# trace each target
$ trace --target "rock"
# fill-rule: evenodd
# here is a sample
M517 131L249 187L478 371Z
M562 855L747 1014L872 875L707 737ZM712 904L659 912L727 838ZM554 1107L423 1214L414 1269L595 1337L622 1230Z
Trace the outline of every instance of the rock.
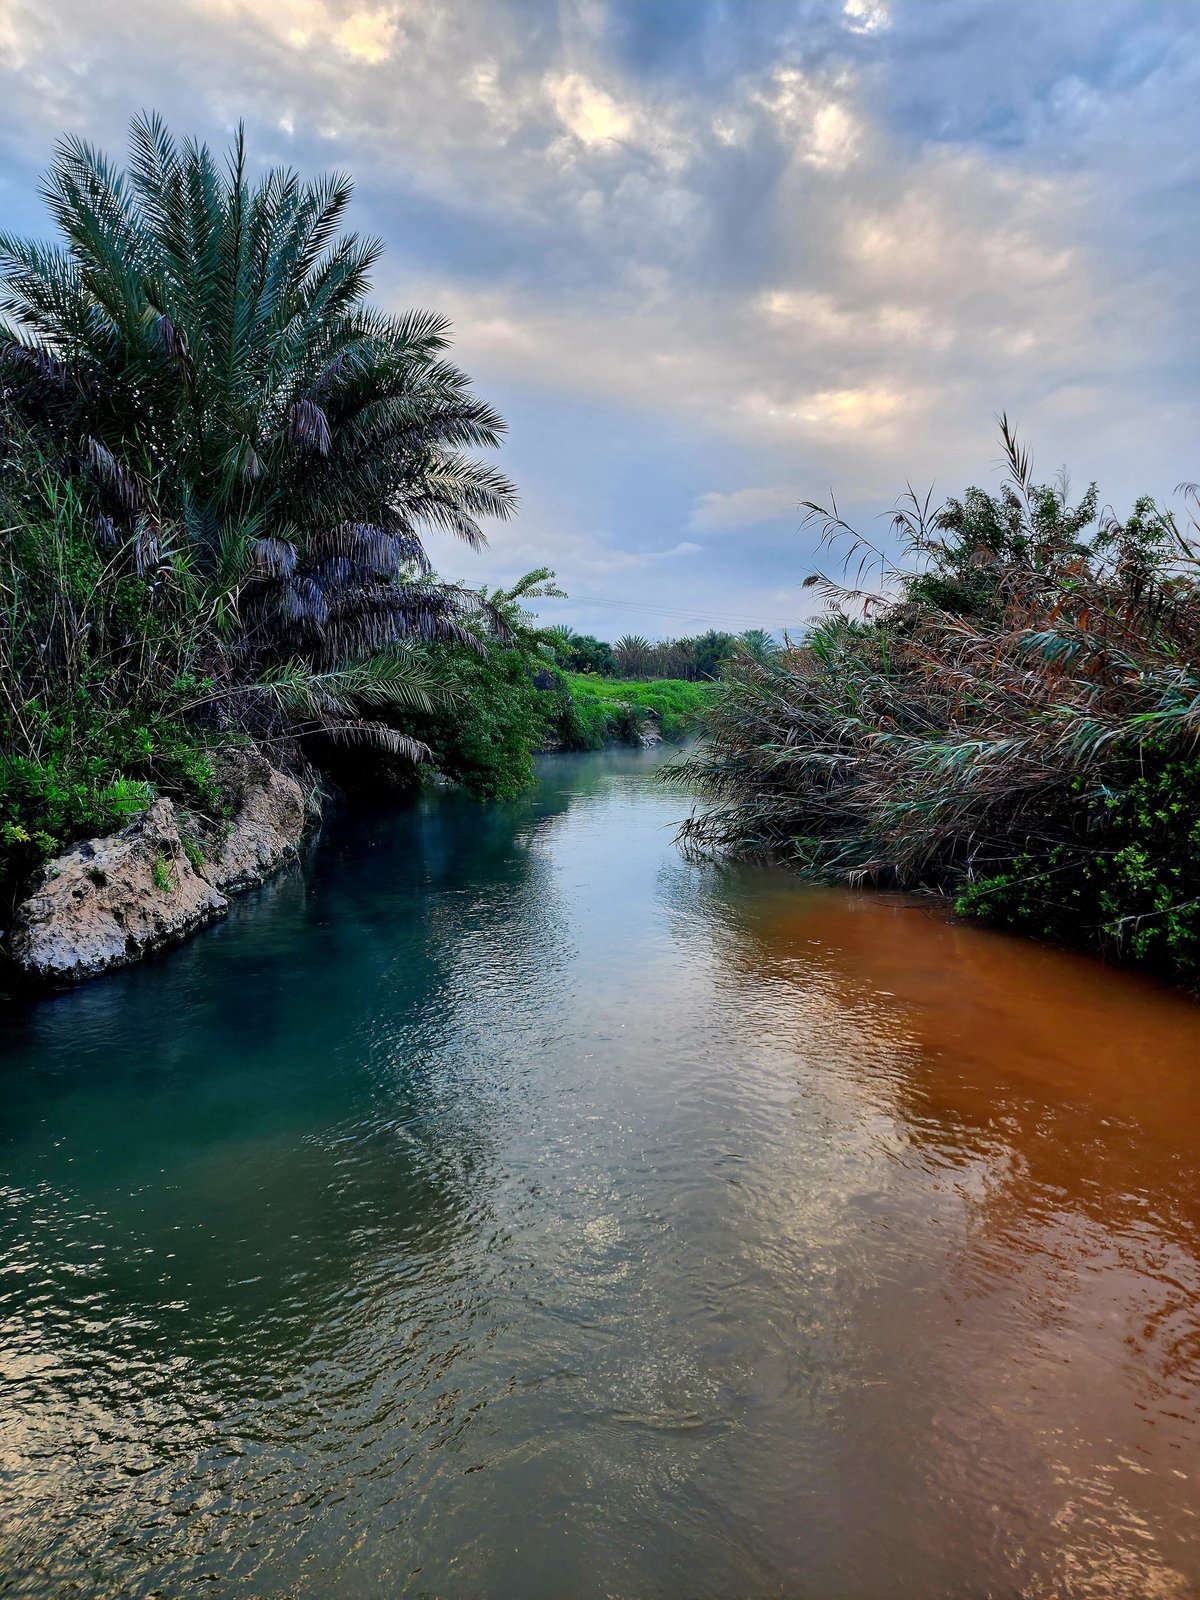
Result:
M218 889L227 893L256 885L297 854L307 821L305 797L297 781L271 766L257 751L240 751L225 759L221 776L223 784L233 797L234 817L228 832L206 848L203 875Z
M183 847L174 805L162 798L119 834L87 841L44 865L32 894L18 907L11 937L12 957L25 977L60 984L90 977L135 961L225 914L229 903L222 891L195 870Z
M247 749L225 759L221 779L235 812L227 830L202 840L203 856L184 848L178 814L170 799L160 799L120 834L86 841L45 864L29 897L18 907L11 934L11 956L24 977L54 984L70 983L127 965L225 915L229 893L257 884L297 852L308 818L304 794L296 781L272 767L257 751Z
M639 738L643 747L652 747L662 743L661 719L659 713L652 708L646 708L644 716L639 725Z

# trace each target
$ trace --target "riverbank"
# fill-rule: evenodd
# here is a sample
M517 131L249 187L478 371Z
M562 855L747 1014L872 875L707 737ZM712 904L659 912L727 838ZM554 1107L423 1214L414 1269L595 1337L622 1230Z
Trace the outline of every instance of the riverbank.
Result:
M558 701L549 716L544 750L587 751L622 744L635 746L664 742L675 744L700 731L706 709L713 703L716 687L713 683L671 679L639 680L566 672L555 675L559 679Z
M251 748L228 751L216 767L216 788L224 803L217 815L207 817L148 789L149 804L119 831L72 842L37 868L14 896L7 934L0 936L0 955L13 982L61 987L130 965L187 938L228 913L229 896L261 884L297 853L305 828L320 815L320 774L309 773L310 793ZM534 749L591 750L622 744L637 747L676 742L694 730L712 687L688 682L627 682L545 671L545 685L521 687L538 714L526 722L526 747L505 745L475 753L476 768L529 770ZM382 799L389 795L390 775L377 772L373 791ZM402 775L409 787L420 779L420 768ZM402 787L392 798L402 804Z

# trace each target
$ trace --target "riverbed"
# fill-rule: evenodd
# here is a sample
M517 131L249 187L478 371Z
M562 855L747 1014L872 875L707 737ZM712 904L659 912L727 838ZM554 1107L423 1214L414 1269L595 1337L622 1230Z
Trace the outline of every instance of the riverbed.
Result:
M512 805L481 807L451 796L335 819L303 862L235 906L229 920L150 964L0 1016L0 1371L0 1591L27 1597L562 1597L802 1597L813 1600L932 1600L936 1597L1194 1596L1200 1589L1200 1006L1087 959L953 922L917 899L806 887L778 870L688 864L672 843L681 799L654 779L660 752L546 758L536 793Z

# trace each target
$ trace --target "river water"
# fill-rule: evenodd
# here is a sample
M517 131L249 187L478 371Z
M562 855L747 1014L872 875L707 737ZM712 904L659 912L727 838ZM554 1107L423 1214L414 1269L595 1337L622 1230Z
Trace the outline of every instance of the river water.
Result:
M0 1574L19 1597L598 1597L1185 1597L1200 1591L1200 1007L1086 960L947 921L906 899L806 888L780 872L687 865L671 843L680 798L655 783L653 752L551 758L527 801L486 809L452 797L332 823L305 863L235 907L229 920L153 964L7 1014L0 1024L0 1371Z

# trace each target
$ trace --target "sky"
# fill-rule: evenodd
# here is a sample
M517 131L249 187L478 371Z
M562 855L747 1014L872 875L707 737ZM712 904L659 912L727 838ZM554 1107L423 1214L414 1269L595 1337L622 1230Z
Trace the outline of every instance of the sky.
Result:
M456 357L510 425L499 460L521 490L521 509L478 556L438 535L430 549L445 575L494 584L549 564L571 598L542 604L542 618L612 639L628 631L659 638L713 627L798 627L818 603L802 579L839 563L802 524L801 501L836 495L842 514L877 537L906 482L940 496L1000 481L996 415L1014 418L1045 480L1065 465L1079 490L1093 477L1118 513L1142 492L1169 502L1179 481L1198 478L1200 0L371 0L0 0L0 215L17 232L45 233L37 181L61 132L77 133L118 155L134 112L158 108L175 130L223 147L244 118L253 161L355 176L352 225L387 242L374 297L389 308L430 307L453 319Z

